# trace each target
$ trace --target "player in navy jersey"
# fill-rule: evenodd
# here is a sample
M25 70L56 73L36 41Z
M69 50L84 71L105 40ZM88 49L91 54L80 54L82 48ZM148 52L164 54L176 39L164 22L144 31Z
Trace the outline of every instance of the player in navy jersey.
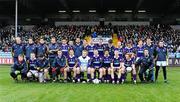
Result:
M119 51L119 55L122 59L124 55L123 54L124 48L121 43L122 42L118 42L118 47L115 49Z
M75 55L77 58L82 55L83 47L82 43L81 42L80 38L76 38L76 42L74 46L74 49Z
M119 84L121 76L121 70L123 66L123 60L124 59L120 58L118 50L115 50L114 53L114 58L112 58L111 69L111 74L112 82L114 85L115 81L114 77L115 79L114 74L115 72L117 75L117 82L115 83Z
M38 58L40 55L44 55L42 56L47 57L48 53L48 48L46 44L45 43L44 39L42 38L40 38L39 44L37 46L37 51L36 49L37 53L36 54Z
M63 73L65 68L67 65L67 60L65 55L63 55L61 50L58 50L57 54L58 54L55 59L53 63L52 74L53 82L57 81L58 79L59 74L60 76L60 78L62 74L65 74Z
M57 38L53 37L51 38L51 42L48 46L49 55L48 56L50 65L49 72L51 79L52 77L52 68L54 60L57 55L57 52L59 48L58 44L56 43L56 39Z
M114 56L114 52L115 48L113 45L113 43L111 39L110 41L109 39L108 44L105 48L106 50L110 50L109 51L110 56Z
M11 68L11 70L10 74L12 78L16 81L19 79L17 79L18 73L21 75L21 79L24 80L25 80L26 76L28 70L26 62L24 59L24 56L20 54L19 56L18 54L18 58L14 63Z
M152 44L152 42L150 38L147 38L146 41L145 48L149 51L149 55L152 56L153 59L155 58L155 54L156 46ZM154 82L155 81L154 74L154 68L153 66L152 72L153 72L152 75L151 81ZM153 60L154 65L153 63L154 66L155 62L154 64L155 61Z
M69 50L69 56L67 58L67 66L64 70L64 78L66 82L67 78L69 78L71 80L71 72L73 72L73 80L72 81L75 82L76 72L77 63L77 59L74 54L74 52L71 48L71 50Z
M97 49L99 53L99 56L102 57L104 56L104 50L103 39L100 39L97 45L96 46Z
M112 58L109 54L109 51L107 50L105 50L103 59L102 60L102 66L103 74L105 82L109 82L110 78L111 80L111 75L110 70L111 72L111 66Z
M124 49L124 55L127 54L127 53L132 55L132 57L134 57L135 51L134 47L132 46L132 42L130 41L128 41L127 44Z
M37 60L36 66L38 71L39 78L39 82L42 83L47 81L48 79L49 81L49 74L48 76L49 70L48 72L49 68L48 70L49 66L49 62L48 59L44 58L46 57L42 55L44 54L40 54Z
M34 43L32 38L29 38L27 46L25 46L25 50L26 60L27 62L30 58L30 54L33 53L35 54L36 52L36 45Z
M18 58L19 55L23 55L24 53L24 46L21 42L21 39L22 38L18 37L15 39L16 41L15 45L14 43L12 47L12 52L11 50L12 54L12 55L14 63L17 62Z
M86 39L84 39L83 42L83 50L88 50L88 43Z
M60 49L62 52L64 56L68 57L69 45L68 47L67 40L66 39L62 39L62 43L60 47Z
M102 61L101 57L100 57L97 49L94 50L94 55L91 59L91 80L93 80L96 76L96 72L100 73L99 74L99 80L102 81L103 73L102 65Z
M71 49L74 50L74 43L71 39L68 43L70 51Z
M28 80L37 79L39 75L38 76L37 64L37 60L35 54L36 53L31 53L30 56L30 58L28 62L29 72L28 70L27 77L30 79Z
M144 56L144 52L143 54L145 48L143 44L143 41L141 40L140 39L136 48L135 47L136 51L136 61L140 58Z
M127 53L125 56L124 63L124 67L122 67L122 72L121 83L123 84L126 78L128 72L131 72L131 74L133 78L132 78L135 85L136 83L136 74L135 63L134 65L135 62L133 58L132 59L131 54Z
M92 58L94 53L94 49L96 49L96 47L92 41L91 42L87 47L88 55L91 59Z
M167 50L164 46L164 43L161 41L160 40L159 45L156 49L156 65L155 80L157 81L159 70L161 66L163 70L164 82L167 83L167 70L166 72L167 61L166 63L167 57L166 59L167 55Z

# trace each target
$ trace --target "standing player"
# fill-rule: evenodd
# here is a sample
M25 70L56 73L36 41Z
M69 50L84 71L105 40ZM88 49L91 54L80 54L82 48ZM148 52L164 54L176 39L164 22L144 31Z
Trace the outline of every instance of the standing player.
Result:
M91 78L90 73L91 73L90 62L90 57L87 56L88 52L85 50L82 51L82 57L81 55L78 59L78 66L76 70L77 74L76 75L77 80L79 83L81 78L82 80L81 75L82 73L86 71L87 71L87 82L89 82Z
M76 38L76 44L74 45L74 49L75 55L77 58L82 55L83 48L83 44L82 46L80 38Z
M51 38L51 42L48 47L49 53L48 57L49 57L50 68L49 69L50 78L52 78L52 68L54 60L57 55L58 47L59 47L57 43L56 44L56 39L57 38L53 37Z
M48 80L49 80L48 74L49 70L48 72L49 68L48 70L49 64L49 63L47 59L46 60L45 55L44 57L42 53L41 56L40 54L37 60L36 66L38 71L39 78L39 82L42 83L47 81Z
M36 54L38 58L41 54L42 55L46 57L47 57L48 53L48 48L46 44L45 43L44 39L42 38L40 38L39 44L37 46L37 51L36 49L37 53L38 54Z
M99 56L102 57L104 56L104 50L103 39L100 39L98 44L96 46L99 53Z
M143 54L144 50L143 41L141 40L140 39L136 48L136 61L140 58L144 56L144 52Z
M122 59L124 55L123 54L124 49L121 42L118 42L118 46L117 50L119 51L119 55Z
M115 50L114 53L114 58L112 59L111 68L111 74L112 82L114 85L115 82L115 80L114 77L115 79L114 74L115 72L117 75L117 84L119 84L121 76L121 69L123 66L123 60L124 59L120 58L118 50ZM118 73L116 73L116 72L117 72Z
M136 83L136 71L135 67L134 60L131 56L132 55L127 53L125 56L124 63L124 67L122 67L122 79L121 83L123 84L126 78L128 72L131 72L131 74L133 78L132 78L135 85Z
M164 44L162 40L161 42L160 40L159 45L156 49L156 54L157 52L156 59L156 65L155 80L157 81L159 70L161 66L163 69L164 82L167 83L167 75L166 68L167 64L166 60L167 54L167 50L164 46Z
M34 78L38 78L39 75L38 74L37 65L36 67L37 61L35 54L36 53L31 53L30 56L30 58L28 62L29 70L27 74L27 76L31 81L33 77L34 80Z
M109 39L108 44L105 48L106 50L110 50L109 51L110 56L114 56L114 52L115 48L113 45L113 43L111 39L110 41Z
M68 57L69 45L68 47L67 40L66 39L62 39L62 43L60 47L60 49L62 52L64 56Z
M20 54L19 56L18 54L18 58L14 63L11 68L11 70L10 74L12 78L16 81L18 81L17 76L19 73L21 75L21 79L23 80L27 77L26 76L28 70L26 62L24 59L24 56Z
M153 64L153 57L149 55L149 52L146 48L144 51L144 56L137 60L136 64L140 66L139 77L141 81L141 82L145 82L144 78L145 80L146 78L146 81L152 80L151 79L153 73L153 69L152 71L154 65ZM144 77L143 78L144 72L145 74L148 69L148 75Z
M19 37L17 37L15 38L16 42L17 43L13 44L12 49L11 53L12 51L12 55L14 63L17 62L18 58L19 55L23 55L24 53L24 47L22 43L21 42L21 38Z
M146 39L146 43L145 48L148 50L150 57L151 55L153 59L156 57L154 56L155 54L155 49L156 49L154 44L153 46L151 39L149 38ZM154 68L153 66L152 73L153 71L151 81L154 82L155 81L154 74ZM154 65L155 63L154 62L156 61L153 60Z
M91 80L92 80L96 77L96 73L97 71L99 75L99 79L102 83L103 71L104 73L102 66L101 68L102 64L102 61L100 57L97 49L94 50L94 55L92 59L91 60Z
M67 66L64 70L64 78L66 82L67 78L71 79L71 72L73 72L73 80L71 81L75 82L76 72L77 63L77 59L74 54L74 51L71 49L69 52L69 56L67 58Z
M102 65L103 69L102 67L103 73L103 77L104 75L105 82L109 82L110 78L111 80L111 75L110 70L111 72L110 68L111 70L111 64L112 58L109 54L109 52L107 49L104 53L104 56L102 61Z
M88 52L88 55L91 59L92 58L94 53L94 49L96 49L96 47L92 41L91 41L89 45L86 47Z
M33 53L35 54L36 52L36 45L34 43L32 38L29 38L27 46L25 46L25 49L26 61L29 61L30 57L30 54Z
M52 75L53 81L59 80L58 79L58 75L60 75L60 78L63 73L66 66L67 61L65 55L63 55L61 50L60 50L56 53L58 54L55 59L53 65L52 71Z

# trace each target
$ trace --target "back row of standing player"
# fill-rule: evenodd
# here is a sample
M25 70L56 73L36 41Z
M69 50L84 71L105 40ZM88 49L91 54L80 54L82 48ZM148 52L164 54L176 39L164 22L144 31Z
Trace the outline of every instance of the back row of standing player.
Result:
M165 65L167 49L163 46L163 42L161 40L157 46L153 45L151 39L147 38L146 40L146 44L144 44L142 40L139 40L138 45L133 46L131 42L130 41L124 46L119 42L117 47L113 47L112 41L109 41L109 43L105 45L101 39L98 44L93 44L93 42L92 41L89 45L86 40L83 40L83 43L81 43L81 39L77 38L75 44L71 41L67 44L67 40L63 39L61 44L56 43L56 38L52 37L51 39L51 43L49 44L45 44L45 42L43 38L39 39L39 44L34 44L33 39L29 38L28 44L23 44L22 45L21 40L18 36L16 39L16 43L12 46L12 54L14 61L14 63L18 62L18 56L22 54L24 54L26 58L26 61L29 61L32 53L34 53L35 57L39 57L44 56L42 57L48 58L48 62L50 66L50 70L49 70L45 72L50 72L51 76L51 78L55 79L55 75L51 74L58 69L54 69L52 68L56 67L55 63L57 59L58 53L56 52L60 51L67 61L67 62L71 62L71 57L73 56L79 60L78 62L78 66L82 66L80 64L81 57L83 57L82 52L87 53L87 54L91 61L90 67L98 67L90 70L86 70L88 71L87 79L92 80L94 77L94 71L98 68L106 67L104 62L108 62L108 61L112 62L113 65L108 67L123 67L119 64L124 61L124 66L131 63L131 65L138 61L138 59L144 57L144 49L148 50L148 52L149 56L153 58L153 62L157 61L156 62L156 80L157 78L160 65L161 66L163 66L164 78L165 82L166 80L166 63ZM113 76L114 71L119 72L117 73L118 77L118 83L123 80L124 81L122 68L120 69L122 70L108 70L108 71L110 75L107 75L106 79L110 80L110 76L114 84L114 74ZM83 68L79 67L81 69L76 68L76 73L73 75L74 79L80 79L79 70L81 71L82 69ZM135 83L136 81L136 73L138 68L133 68L132 72L132 76ZM105 74L105 69L101 69L99 77L100 81L101 80ZM154 81L154 75L152 75L151 80ZM125 63L127 59L132 61ZM66 79L67 77L66 73L65 72L64 75ZM68 54L70 50L72 54ZM106 56L110 57L106 59ZM127 55L126 57L124 56ZM84 58L82 61L83 62Z

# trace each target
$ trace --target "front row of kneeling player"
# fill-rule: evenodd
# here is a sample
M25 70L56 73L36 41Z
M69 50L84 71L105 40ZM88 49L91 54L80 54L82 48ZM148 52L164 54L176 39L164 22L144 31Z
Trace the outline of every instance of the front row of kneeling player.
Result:
M37 80L42 83L43 82L45 82L50 79L54 82L60 79L61 76L65 77L64 78L64 82L67 82L68 80L72 80L72 82L80 82L83 80L85 80L84 75L85 77L84 72L87 72L87 82L93 82L94 79L98 79L101 82L105 82L120 83L121 81L122 85L126 79L127 73L131 72L131 76L134 84L135 83L136 85L136 72L138 72L135 67L135 65L140 66L139 77L141 81L141 82L148 81L151 79L153 73L152 68L153 70L153 60L150 55L149 57L148 50L144 50L144 57L141 58L135 62L134 59L136 59L130 55L132 54L125 54L124 58L120 58L118 50L114 50L114 57L110 56L108 51L106 50L103 58L99 57L98 50L94 50L94 54L93 58L87 57L88 53L85 49L82 53L82 57L81 55L78 59L74 55L74 51L72 50L69 51L69 55L67 58L63 55L61 50L57 51L57 56L54 60L50 67L49 65L49 61L43 56L39 56L36 60L35 54L31 52L31 56L30 60L25 61L23 55L19 55L18 57L18 61L13 64L10 75L16 80L17 80L17 75L20 74L23 81L24 79L33 80ZM72 72L74 74L71 76ZM16 72L19 71L19 73Z

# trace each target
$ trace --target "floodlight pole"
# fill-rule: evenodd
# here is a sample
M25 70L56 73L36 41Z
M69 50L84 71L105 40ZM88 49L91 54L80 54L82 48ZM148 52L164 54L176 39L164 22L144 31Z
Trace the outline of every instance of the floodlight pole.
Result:
M18 19L18 0L15 0L15 37L17 37L17 31Z

